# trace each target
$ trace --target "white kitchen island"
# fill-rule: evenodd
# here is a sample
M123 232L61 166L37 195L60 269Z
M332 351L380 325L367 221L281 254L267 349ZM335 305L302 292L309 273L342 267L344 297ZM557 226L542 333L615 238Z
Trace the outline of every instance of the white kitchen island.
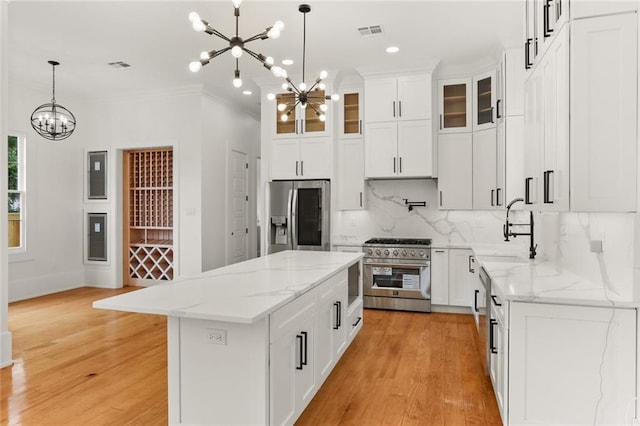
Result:
M94 302L94 307L132 312L166 315L168 319L168 354L169 424L240 424L244 425L291 424L296 420L328 375L362 326L362 300L361 253L286 251L206 272L196 277L143 289Z

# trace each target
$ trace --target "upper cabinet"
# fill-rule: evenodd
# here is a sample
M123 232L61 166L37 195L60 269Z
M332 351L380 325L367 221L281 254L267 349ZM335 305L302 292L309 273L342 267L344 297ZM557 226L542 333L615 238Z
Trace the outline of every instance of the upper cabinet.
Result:
M341 101L339 125L339 137L343 139L346 138L361 138L363 135L363 89L349 89L340 91L340 99Z
M425 72L402 76L365 78L365 91L366 97L364 105L365 129L364 147L365 151L365 178L397 178L430 177L433 173L433 163L431 112L431 75Z
M455 133L468 132L472 130L471 113L471 79L467 78L457 79L440 80L438 84L439 126L439 133Z
M485 73L478 75L473 78L473 130L477 131L495 127L496 112L495 110L496 100L496 70L493 69Z
M337 168L336 172L338 180L338 209L343 210L357 210L366 209L365 194L364 156L363 121L363 88L340 89L340 105L339 110L337 150Z
M282 120L282 116L283 112L278 110L278 105L283 104L291 105L294 101L294 94L290 92L276 94L275 102L273 102L272 135L272 139L308 137L329 136L330 123L326 121L321 121L317 112L312 107L303 108L299 104L291 111L286 120ZM321 90L313 91L315 97L322 99L325 97L325 91ZM328 107L334 107L334 104ZM330 117L329 113L326 117Z
M526 70L531 69L543 55L568 19L569 11L569 0L525 0L525 32L524 49L525 53L524 66ZM581 1L573 3L572 8L576 7L576 3L608 3L606 2L585 2Z

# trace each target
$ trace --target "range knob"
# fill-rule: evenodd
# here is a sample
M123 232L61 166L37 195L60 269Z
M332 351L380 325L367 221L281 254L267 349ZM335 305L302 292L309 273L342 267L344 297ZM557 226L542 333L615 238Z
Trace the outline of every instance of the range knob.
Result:
M411 254L412 257L415 257L416 253L415 250L411 250L410 254Z
M386 249L384 251L385 256L388 256L389 255L389 251L390 250Z
M373 251L370 247L367 251L368 256L369 255L372 255L373 253Z
M420 253L419 253L421 257L424 257L425 256L425 252L424 251L420 251Z
M375 251L376 255L380 255L381 253L380 249L376 249Z
M398 256L398 250L393 250L393 254L394 256Z
M401 255L405 257L407 256L407 252L406 250L402 250L401 254L403 254Z

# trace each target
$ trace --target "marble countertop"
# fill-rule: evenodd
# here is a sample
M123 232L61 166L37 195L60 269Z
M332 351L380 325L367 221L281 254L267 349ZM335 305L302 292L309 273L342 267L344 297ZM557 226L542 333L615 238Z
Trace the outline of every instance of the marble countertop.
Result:
M294 251L285 251L271 255L257 258L202 273L198 276L155 286L96 301L93 306L97 308L191 318L250 324L263 318L287 303L321 283L337 272L359 261L362 257L362 253Z
M565 269L553 261L539 259L529 260L526 252L505 252L498 248L493 252L489 245L477 247L472 246L477 260L491 278L492 292L503 300L590 306L613 306L625 308L640 308L640 294L634 290L633 282L625 283L610 283L598 276L588 280Z

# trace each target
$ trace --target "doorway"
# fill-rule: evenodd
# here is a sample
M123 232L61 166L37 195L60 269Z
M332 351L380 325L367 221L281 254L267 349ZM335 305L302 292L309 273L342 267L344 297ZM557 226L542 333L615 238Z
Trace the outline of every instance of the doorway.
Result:
M227 240L227 264L237 263L248 259L248 206L249 202L248 191L248 158L247 154L236 150L231 150L229 154L229 173L227 193L229 198L227 205L228 228L229 232Z

